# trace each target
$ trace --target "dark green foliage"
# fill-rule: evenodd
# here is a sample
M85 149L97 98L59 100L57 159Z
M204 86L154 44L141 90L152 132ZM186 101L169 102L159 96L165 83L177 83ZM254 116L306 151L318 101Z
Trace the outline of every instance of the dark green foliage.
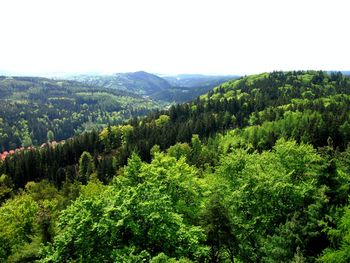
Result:
M330 229L328 233L332 241L331 247L326 249L320 259L320 262L325 262L344 263L350 261L350 244L349 240L350 236L350 210L348 204L344 209L344 213L342 217L337 220L337 229Z
M38 181L43 179L47 179L54 183L56 186L60 186L66 179L72 181L78 178L77 169L76 165L78 164L80 157L84 151L93 152L97 152L102 151L103 147L100 142L97 131L83 134L56 145L49 144L42 148L25 150L17 152L4 160L0 165L0 170L4 173L9 175L16 189L20 187L24 187L27 182L32 181Z
M229 261L234 262L238 248L238 241L236 238L234 230L229 217L229 212L226 206L222 203L223 199L218 192L214 192L207 203L202 216L202 224L206 232L207 236L207 242L210 248L209 254L209 258L210 262L218 262Z
M4 201L10 197L13 190L13 185L10 177L5 174L2 174L0 177L0 204Z
M91 155L91 154L85 151L84 151L81 156L79 160L79 171L80 181L84 184L86 184L90 176L94 171L95 169L92 156Z

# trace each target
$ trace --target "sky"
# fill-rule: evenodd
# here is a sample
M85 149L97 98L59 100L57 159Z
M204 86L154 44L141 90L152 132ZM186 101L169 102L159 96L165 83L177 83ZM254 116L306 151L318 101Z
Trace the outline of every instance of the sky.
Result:
M170 74L188 73L217 74L250 74L276 70L350 70L350 36L349 32L350 18L350 1L342 0L218 0L81 0L0 0L0 71L19 74L42 75L48 74L93 72L102 73L128 72L142 70L155 73Z

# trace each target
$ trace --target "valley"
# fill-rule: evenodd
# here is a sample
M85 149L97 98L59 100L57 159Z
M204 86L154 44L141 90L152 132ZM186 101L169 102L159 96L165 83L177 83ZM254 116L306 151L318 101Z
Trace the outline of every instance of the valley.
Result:
M224 80L218 77L213 77L205 83L206 87L198 86L180 87L174 88L164 79L152 74L144 72L117 74L110 76L95 76L91 75L70 77L75 80L59 79L52 79L36 77L18 77L6 76L0 77L0 152L11 150L21 147L37 146L53 139L59 141L67 139L72 136L94 130L98 130L109 125L121 124L134 117L144 116L155 109L163 109L175 102L189 100L204 93L210 88L214 87L217 83ZM48 137L49 131L52 138Z

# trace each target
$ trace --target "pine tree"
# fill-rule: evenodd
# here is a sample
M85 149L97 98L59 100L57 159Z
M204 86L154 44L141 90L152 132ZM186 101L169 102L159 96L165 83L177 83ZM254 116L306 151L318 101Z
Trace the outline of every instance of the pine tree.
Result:
M93 173L95 169L92 156L91 155L89 152L84 151L81 156L79 160L79 174L81 178L82 183L85 184L87 183L89 176Z

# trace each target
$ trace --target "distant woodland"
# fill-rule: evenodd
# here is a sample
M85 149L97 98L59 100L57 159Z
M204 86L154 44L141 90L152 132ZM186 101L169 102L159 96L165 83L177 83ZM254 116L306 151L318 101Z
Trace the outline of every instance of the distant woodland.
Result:
M70 81L53 80L41 78L19 77L0 77L0 150L4 151L17 148L22 146L27 147L33 145L39 145L50 140L62 140L83 132L101 128L104 125L109 124L114 125L119 124L133 116L145 115L149 110L157 108L158 104L150 100L129 92L97 87L88 86L78 82Z
M144 116L151 111L168 107L175 102L188 101L207 92L217 84L226 81L229 77L186 76L183 80L178 79L174 88L167 80L146 72L136 72L134 73L121 73L109 76L79 76L71 77L75 80L57 80L34 77L0 77L0 153L22 147L37 146L52 140L61 141L84 132L101 129L106 126L120 124L134 117Z

